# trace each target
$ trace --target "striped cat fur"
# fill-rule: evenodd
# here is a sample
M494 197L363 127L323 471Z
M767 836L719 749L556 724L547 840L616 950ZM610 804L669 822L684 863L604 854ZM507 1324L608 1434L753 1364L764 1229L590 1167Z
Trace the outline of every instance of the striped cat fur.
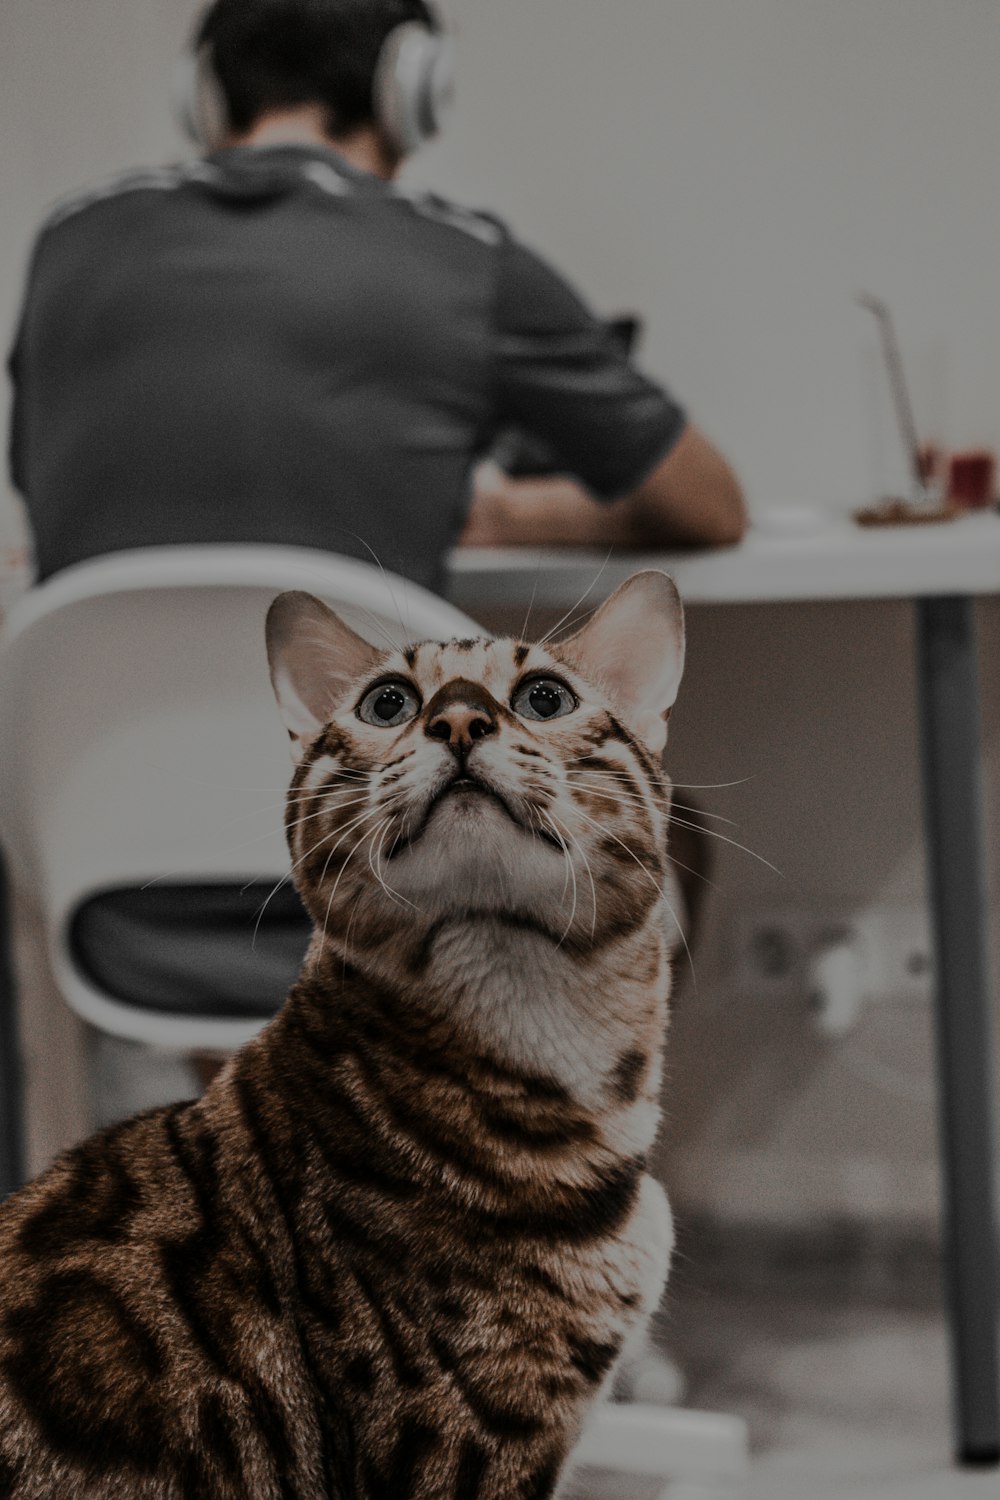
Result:
M223 1068L202 1099L135 1117L69 1151L0 1212L0 1494L8 1500L539 1500L554 1495L585 1417L660 1297L673 1238L665 1197L644 1167L658 1121L661 1055L669 987L663 884L669 793L659 759L684 657L681 605L665 574L636 574L576 635L556 645L479 639L379 651L308 594L281 595L267 620L272 678L297 761L285 819L296 881L316 927L301 976L275 1021Z

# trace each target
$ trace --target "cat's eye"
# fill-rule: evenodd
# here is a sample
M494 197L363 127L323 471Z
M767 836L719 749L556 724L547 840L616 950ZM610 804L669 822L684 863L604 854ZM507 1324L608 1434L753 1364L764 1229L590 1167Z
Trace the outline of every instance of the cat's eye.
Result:
M536 677L521 684L516 690L511 700L513 709L523 718L536 721L545 721L566 715L577 707L577 700L569 688L556 678Z
M358 706L357 713L364 723L377 727L396 727L413 719L419 711L420 703L418 696L412 686L401 678L381 682L369 690Z

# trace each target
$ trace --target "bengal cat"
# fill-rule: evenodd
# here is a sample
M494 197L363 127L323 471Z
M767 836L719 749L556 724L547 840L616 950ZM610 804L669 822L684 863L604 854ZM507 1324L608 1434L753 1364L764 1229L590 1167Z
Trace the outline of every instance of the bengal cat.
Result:
M282 594L267 616L271 676L297 761L285 818L296 881L316 927L303 970L278 1017L221 1071L202 1099L138 1116L74 1148L6 1204L0 1216L0 1495L16 1500L541 1500L554 1494L585 1416L660 1297L673 1236L666 1198L644 1167L656 1127L669 976L663 886L669 794L659 760L683 662L683 614L671 580L652 571L633 576L572 638L551 645L485 639L377 650L309 594Z

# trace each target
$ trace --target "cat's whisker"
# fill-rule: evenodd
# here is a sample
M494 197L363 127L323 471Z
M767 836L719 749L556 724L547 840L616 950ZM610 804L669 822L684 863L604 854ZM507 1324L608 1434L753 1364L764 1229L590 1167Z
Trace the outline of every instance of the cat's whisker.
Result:
M662 881L657 882L647 867L629 846L613 834L603 825L578 809L582 817L621 846L632 858L657 890L675 926L686 953L694 984L697 986L693 957L682 924L666 894Z
M362 545L371 557L381 574L385 585L395 608L407 646L412 644L411 627L404 621L400 607L391 583L381 560L366 539L354 532L346 532ZM398 643L393 643L393 650L400 650Z
M527 644L527 635L530 616L534 604L541 571L542 561L540 556L536 566L536 572L528 607L518 640L522 644Z
M394 607L407 644L411 644L411 626L404 620L396 596L380 558L365 538L349 528L336 527L345 537L350 537L366 550L381 573ZM354 607L369 620L373 627L380 629L390 643L393 651L399 651L399 645L386 631L379 617L363 607L359 605Z
M622 847L636 863L649 880L663 901L675 924L682 942L687 952L693 975L694 971L693 961L682 926L668 899L662 881L657 881L648 868L628 845L603 824L591 817L580 808L578 804L574 804L576 812L583 819ZM595 893L595 914L596 912L596 891Z
M671 820L679 826L688 828L703 833L709 837L715 838L745 853L767 867L780 877L784 878L784 873L777 867L763 856L734 839L715 830L706 828L682 818L674 818Z
M300 792L285 800L298 801L338 790L338 783L343 782L348 783L344 790L352 789L356 783L370 783L371 777L370 773L352 772L341 771L329 773L322 783L306 787Z
M555 820L549 813L542 811L541 815L550 826L554 835L562 847L568 870L571 872L573 880L573 901L569 920L557 946L561 946L572 928L577 908L577 881L575 868L568 846L557 825ZM596 927L596 895L594 895L594 903L591 930L592 941ZM593 895L593 881L591 876L591 886Z
M267 907L272 899L283 886L292 880L292 871L287 871L272 888L256 915L256 919L251 940L251 949L255 950L257 937L260 925ZM249 885L242 887L241 894L245 893Z
M563 854L566 875L564 879L563 896L565 896L567 882L571 877L572 883L572 905L569 919L557 945L561 946L572 928L577 908L577 882L575 870L568 846L556 827L543 809L541 815L552 829L555 838Z
M678 859L670 853L668 847L667 858L674 867L682 870L705 883L711 890L718 890L717 885L702 872L694 869ZM567 837L571 838L580 852L582 858L587 865L590 874L589 863L585 851L577 838L562 824ZM580 784L583 790L605 791L596 785ZM639 807L645 810L648 804L634 799ZM609 800L615 800L618 794L608 792ZM700 830L710 834L714 830ZM695 824L684 824L695 829ZM596 891L595 893L595 920L596 918ZM675 821L680 822L681 820L670 818L671 822ZM591 875L591 883L593 888L593 879ZM700 808L695 810L700 812Z
M689 866L672 855L668 848L666 857L669 863L675 868L681 870L704 883L710 889L715 891L719 889L718 885L702 872Z
M662 885L630 846L614 834L603 824L578 808L577 812L586 821L625 850L643 872L655 890L662 895L663 891Z
M621 785L617 791L611 791L608 787L597 782L585 782L578 779L582 773L570 769L567 773L567 778L573 778L571 785L580 789L605 795L610 799L619 797L629 800L637 806L648 806L646 800L638 793L631 790L631 786L623 784L626 778L630 784L634 778L623 776ZM733 819L691 805L678 802L671 797L670 804L670 822L685 823L682 819L676 817L676 812L690 812L702 818L723 823L734 828L739 826ZM616 773L604 773L608 781L617 781ZM705 834L713 833L712 829L700 828ZM688 823L684 826L695 828L695 824Z
M367 775L359 775L356 784L339 788L335 786L315 787L299 795L289 795L272 803L255 805L235 815L222 826L224 830L248 819L270 813L282 811L290 807L302 806L314 802L319 798L330 798L343 796L360 790L361 786L371 780Z
M578 611L596 587L604 573L613 554L613 549L610 547L600 568L584 592L576 602L536 644L540 646L545 645L561 627L565 623Z
M341 975L342 981L346 979L350 952L351 935L360 905L356 902L348 922L347 928L341 943L343 949ZM323 942L327 941L327 923L329 915L329 906L324 918L323 935Z
M401 649L399 643L392 636L378 617L363 606L357 605L358 613L366 619L371 629L386 641L387 647L376 646L373 642L369 642L384 658L398 653ZM301 630L299 638L304 641L310 641L321 646L326 644L324 637L319 633L313 634L306 630Z
M365 834L357 840L349 852L338 873L325 910L321 936L321 941L326 941L329 919L339 884L351 861L371 835L372 830Z
M592 912L591 935L592 941L596 932L597 908L596 886L588 857L584 848L580 841L565 824L563 820L555 818L555 815L550 812L545 815L554 823L558 823L564 834L578 850L590 883L592 898Z
M360 826L385 811L385 807L377 805L366 813L358 815L342 828L339 827L332 832L341 834L341 836L329 851L317 884L321 886L326 877L330 863L334 855L354 828Z
M257 934L266 909L270 902L277 893L292 877L296 869L314 854L334 834L332 833L319 840L297 859L293 861L290 868L273 887L258 910L251 947L255 946Z
M270 828L251 835L243 839L220 846L220 855L228 856L273 838L276 830ZM166 872L143 883L139 888L145 890L162 883L174 881L180 876L189 875L189 870L181 868ZM245 892L257 877L255 876L241 890ZM232 826L232 821L221 830ZM319 816L322 814L318 813L310 816ZM301 823L307 819L297 820ZM290 826L298 826L298 822ZM324 809L325 813L330 809Z
M370 799L366 796L353 799L347 802L339 803L335 808L323 807L311 813L305 814L286 825L286 830L290 832L317 818L328 817L333 813L338 813L350 807L365 804Z
M556 841L564 855L564 882L560 897L560 902L565 899L569 883L571 865L565 843L557 831L554 830ZM543 808L536 808L540 819L552 826L547 811ZM528 813L533 841L537 842L536 831L536 826Z
M420 910L414 903L388 885L383 876L380 862L382 846L392 821L390 816L380 824L381 835L377 850L373 843L369 850L369 865L379 884L387 896L397 904L401 904L410 908L415 911Z
M285 810L290 807L299 807L314 802L318 798L331 798L360 790L356 785L338 792L334 789L324 790L319 789L309 795L295 798L290 797L268 806L258 806L235 815L220 827L221 832L253 818Z
M647 772L648 778L652 785L661 787L665 790L714 790L732 788L748 784L756 778L750 776L731 781L716 783L683 783L666 776L658 777ZM576 757L577 762L583 762L594 759L604 759L600 751L592 751ZM635 779L623 768L620 773L608 771L602 768L601 774L609 776L617 775L630 780ZM570 774L574 773L570 767Z
M606 763L597 767L587 764L583 764L583 770L577 770L576 766L594 760L605 761L605 757L595 752L576 757L567 769L567 775L590 774L596 773L607 779L615 780L634 785L636 781L636 774L624 766L619 770L608 770ZM651 787L666 794L670 793L675 784L666 774L658 776L644 769L643 774Z
M600 795L608 800L619 804L623 802L637 808L650 811L650 802L639 793L630 791L627 787L621 786L610 787L606 784L595 782L583 782L575 780L569 783L569 790L579 790L590 793Z
M380 827L381 831L377 848L373 843L374 853L374 872L380 885L387 895L416 910L415 904L409 901L391 888L385 880L382 871L381 856L386 836L391 825L391 817L384 819ZM369 855L370 866L372 859L372 851L370 848Z
M675 926L684 950L691 976L691 980L696 993L698 987L697 976L692 952L681 921L668 898L664 895L664 904Z
M251 945L251 949L255 948L258 931L266 909L270 902L280 889L291 880L296 867L306 860L326 839L319 841L298 860L294 861L288 871L275 883L257 912ZM249 887L249 883L242 888L244 893Z
M390 817L385 819L358 839L344 861L340 870L337 875L326 906L323 927L323 936L325 940L330 915L337 893L340 882L355 854L363 847L365 842L376 833L382 827L391 823L391 813ZM328 857L318 884L321 886L333 854L343 842L342 837L335 846ZM357 903L348 926L347 935L348 939L358 908ZM369 816L374 817L385 808L374 808Z
M371 842L369 846L367 856L369 869L382 889L388 894L375 863L375 838L380 834L384 834L390 820L383 818L374 828L371 832Z
M359 815L350 821L346 830L342 830L340 825L315 843L297 859L293 861L290 868L274 886L259 909L254 929L252 947L254 947L261 922L267 907L279 889L290 880L296 869L320 849L328 840L343 831L345 837L352 827L374 815L377 809L370 813ZM324 867L324 876L332 854L332 850Z
M749 776L737 780L719 783L711 783L701 784L673 782L674 788L682 790L709 790L730 788L745 785L754 780L754 776Z
M368 798L359 798L347 803L341 803L335 808L325 807L296 819L292 823L285 825L286 832L290 832L313 819L328 816L333 812L339 812L345 808L363 803ZM227 854L231 854L274 837L275 829L269 828L234 843L222 846L220 852ZM143 889L156 883L174 878L171 874L151 879ZM251 882L242 888L245 892ZM179 871L174 874L184 873Z
M681 803L671 800L671 817L675 810L690 812L701 818L705 818L724 823L734 828L739 826L735 820L706 810L700 807Z

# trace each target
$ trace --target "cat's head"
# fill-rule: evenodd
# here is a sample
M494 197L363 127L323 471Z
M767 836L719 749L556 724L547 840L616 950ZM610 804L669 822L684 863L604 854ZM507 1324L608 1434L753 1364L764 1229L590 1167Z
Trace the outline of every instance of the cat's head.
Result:
M322 602L307 593L288 592L275 600L268 615L267 640L272 681L297 764L285 817L296 882L313 917L331 936L369 942L371 925L435 923L475 911L528 920L558 941L591 942L659 898L664 868L668 791L659 760L683 667L684 619L676 588L665 574L648 570L627 580L578 633L551 645L504 638L419 644L385 651L359 636Z

